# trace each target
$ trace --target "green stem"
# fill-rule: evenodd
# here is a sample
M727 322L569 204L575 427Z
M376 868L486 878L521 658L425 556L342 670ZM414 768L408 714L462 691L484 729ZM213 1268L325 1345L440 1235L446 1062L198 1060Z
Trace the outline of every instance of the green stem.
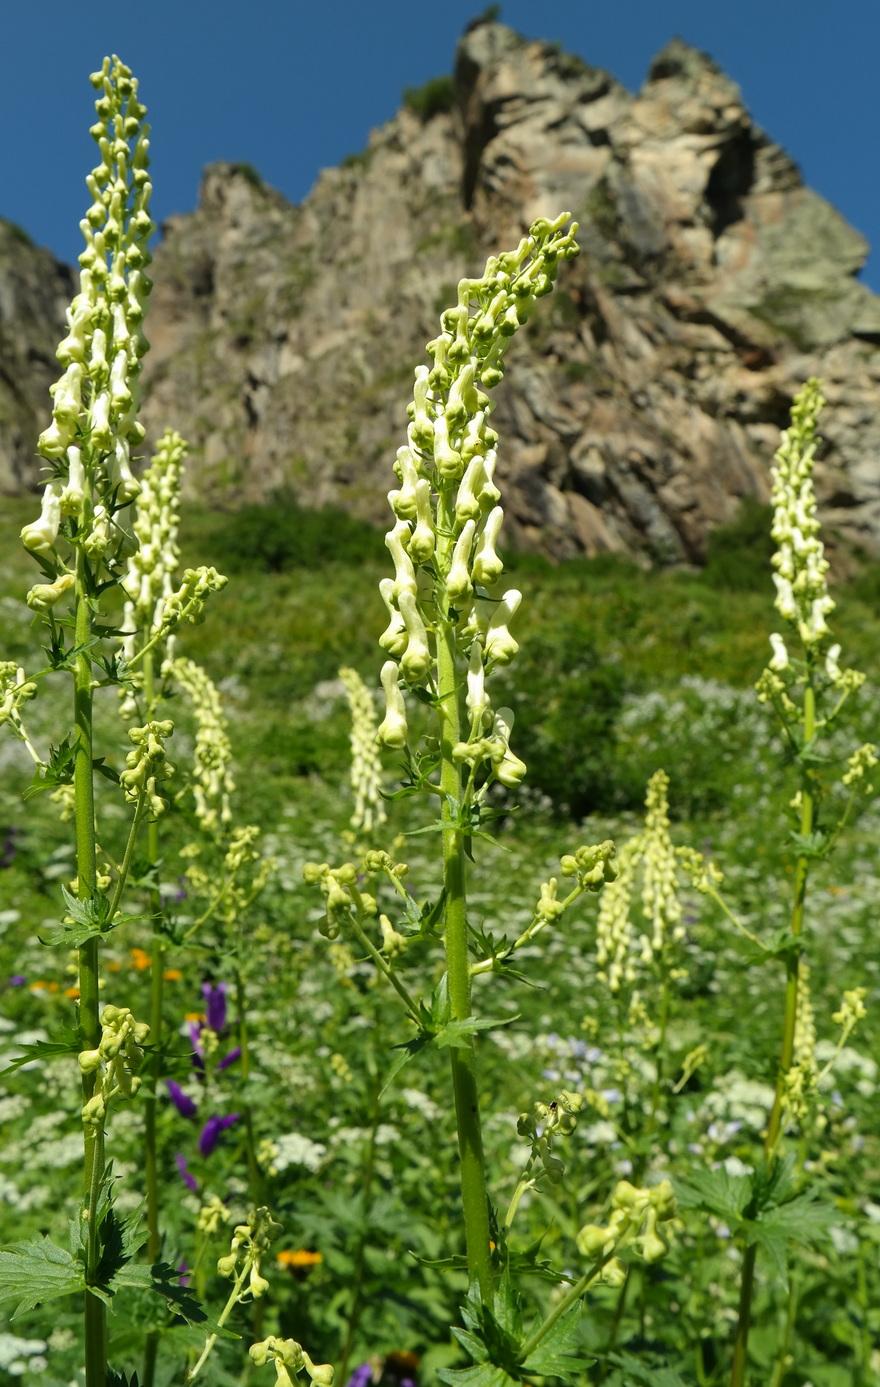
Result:
M139 830L143 817L146 805L146 790L142 786L139 791L134 814L122 862L119 868L117 879L110 907L109 920L112 922L118 909L130 869Z
M422 1025L417 1005L405 986L366 934L360 922L352 917L350 927L359 944L366 950L381 973L397 992L404 1004L407 1013L416 1025ZM352 892L356 902L359 894L354 888Z
M459 681L456 667L454 626L441 619L437 636L439 709L441 753L442 831L445 902L445 935L448 993L452 1020L463 1021L471 1016L471 981L467 939L464 841L461 830L452 823L452 802L461 803L461 773L451 751L460 739ZM450 1048L453 1086L459 1145L462 1198L469 1277L477 1282L483 1301L492 1304L492 1281L488 1198L479 1106L474 1039L470 1037L466 1048ZM451 516L441 516L438 530L452 533ZM447 497L441 497L444 510L449 508Z
M150 892L150 911L154 918L154 930L151 952L150 1040L152 1048L146 1071L146 1081L142 1093L145 1104L145 1165L147 1204L147 1259L152 1266L159 1261L161 1255L159 1158L157 1136L157 1108L161 1061L163 989L164 985L164 939L155 926L161 909L161 898L157 888L153 887ZM153 659L150 655L143 661L145 721L153 720L156 708ZM144 1359L144 1387L153 1387L160 1335L157 1329L147 1334ZM154 820L147 827L147 860L152 867L158 862L159 852L158 822ZM126 861L120 879L119 893L130 864Z
M237 1277L226 1303L217 1320L217 1326L222 1330L232 1311L239 1302L244 1285L249 1276L253 1262L252 1258L246 1257L241 1271ZM219 1335L215 1332L208 1336L199 1359L189 1373L187 1380L191 1382L197 1375L212 1351Z
M80 648L73 667L74 695L74 777L76 846L80 900L85 900L95 895L97 883L92 731L93 721L92 672L89 647L92 631L92 612L88 598L86 556L80 547L76 556L75 646ZM87 1217L86 1282L94 1282L101 1255L100 1231L97 1221L97 1203L105 1165L103 1124L84 1124L84 1162L85 1210ZM101 1036L99 986L99 940L93 936L79 950L79 1026L83 1049L97 1049ZM85 1355L86 1387L104 1387L106 1371L106 1320L104 1303L85 1290ZM96 1073L82 1074L83 1104L94 1095Z
M573 1305L577 1303L598 1277L604 1265L613 1254L609 1254L598 1263L594 1264L562 1298L547 1317L525 1343L520 1351L520 1362L525 1362L559 1320Z
M505 962L517 950L531 942L533 938L547 926L547 918L536 913L527 929L505 949L500 951L495 958L486 958L470 965L470 976L474 977L494 970L497 964ZM559 917L583 893L583 886L577 885L564 899L561 903L562 910Z
M511 1227L521 1199L527 1190L534 1187L535 1182L531 1176L531 1172L535 1157L532 1156L521 1176L513 1195L504 1220L504 1228L508 1229Z
M797 990L799 967L799 954L793 950L787 953L783 1035L775 1097L764 1145L765 1155L769 1161L775 1155L782 1133L785 1078L792 1064L797 1013ZM757 1245L752 1243L744 1252L738 1319L730 1381L730 1387L744 1387ZM791 919L791 935L800 939L803 929L804 907L809 866L809 859L800 855L796 864ZM804 695L803 728L804 742L808 744L816 733L815 695L811 669ZM813 828L814 802L809 774L803 773L800 834L808 836Z

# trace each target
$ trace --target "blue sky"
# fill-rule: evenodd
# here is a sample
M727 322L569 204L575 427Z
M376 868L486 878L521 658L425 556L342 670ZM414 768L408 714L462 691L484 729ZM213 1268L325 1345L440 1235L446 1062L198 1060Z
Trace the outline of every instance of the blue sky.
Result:
M73 262L81 247L77 225L88 201L82 179L95 160L87 129L93 118L88 74L113 50L135 69L153 125L154 216L158 219L194 208L202 166L217 159L249 161L293 202L304 198L320 169L363 147L370 129L394 114L403 88L451 70L456 38L484 0L170 0L130 0L109 5L64 0L2 0L3 75L0 84L0 116L4 137L0 158L0 216L17 222L61 257ZM709 52L740 85L754 117L799 161L807 182L835 204L877 249L864 278L880 291L880 198L876 136L880 126L880 4L875 0L615 0L557 0L556 4L505 0L500 18L528 36L559 41L591 64L608 68L632 90L642 84L651 58L674 33Z

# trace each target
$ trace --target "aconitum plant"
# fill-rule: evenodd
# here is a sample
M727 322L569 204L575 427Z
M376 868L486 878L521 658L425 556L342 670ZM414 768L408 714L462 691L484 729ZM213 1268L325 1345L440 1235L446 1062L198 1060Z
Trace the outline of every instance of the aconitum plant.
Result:
M96 72L98 165L90 176L80 290L70 308L50 422L39 442L49 475L39 515L21 534L42 578L26 594L48 657L42 668L0 662L0 718L34 763L34 780L75 834L77 869L46 945L78 959L77 1026L19 1048L19 1058L66 1062L83 1138L83 1189L66 1248L41 1234L0 1251L0 1302L26 1311L71 1294L83 1300L85 1387L135 1387L108 1362L106 1312L122 1290L140 1291L145 1319L141 1387L219 1374L217 1344L248 1326L238 1359L243 1381L269 1367L282 1387L341 1387L372 1329L368 1299L372 1197L386 1176L378 1151L386 1091L440 1055L447 1087L417 1095L426 1127L454 1114L458 1149L432 1141L444 1173L457 1167L462 1239L429 1266L465 1297L452 1332L468 1364L439 1371L448 1387L510 1387L539 1380L649 1381L657 1362L617 1352L635 1312L643 1347L651 1289L685 1287L673 1313L694 1322L710 1296L693 1266L717 1231L739 1275L738 1310L728 1302L711 1356L699 1323L683 1364L702 1383L744 1385L761 1257L784 1277L793 1243L813 1245L830 1220L804 1152L826 1122L823 1083L866 1009L863 988L850 988L830 1018L839 1036L820 1064L821 1005L810 989L808 888L815 863L830 855L865 794L879 757L873 742L840 750L839 717L862 676L841 666L811 479L821 392L814 380L797 396L772 477L778 631L756 697L776 716L797 782L782 809L794 862L790 921L775 933L739 916L724 896L722 870L709 853L674 844L667 772L657 768L647 786L645 824L633 836L574 844L535 887L512 935L479 916L474 861L501 846L493 835L525 776L512 712L495 693L519 646L512 629L523 596L504 581L503 499L495 478L499 438L490 421L507 347L578 247L567 215L536 221L514 251L490 257L482 276L463 279L416 374L405 442L397 451L387 545L393 571L378 586L387 621L376 660L385 716L357 671L339 671L352 710L352 815L341 837L350 861L306 863L304 877L324 902L316 939L290 941L295 906L279 891L282 930L262 933L251 911L272 870L253 825L237 822L231 743L218 687L175 643L226 582L212 567L179 571L178 520L186 442L169 429L144 467L137 401L149 284L149 132L132 73L115 57ZM266 1117L325 1119L279 1064L268 1099L251 1083L253 1048L284 1052L284 1034L317 1035L298 1015L278 1017L303 957L306 1008L324 985L352 1002L363 1044L357 1056L324 1051L339 1094L365 1071L359 1187L349 1205L349 1278L302 1331L302 1301L268 1304L279 1225L272 1208L291 1142L319 1166L326 1147L302 1129L271 1139ZM713 1160L718 1146L681 1145L689 1086L712 1068L716 1037L686 1024L695 951L682 882L715 912L702 923L707 950L735 931L778 976L780 1048L754 1168ZM546 958L593 900L596 923L577 963L592 980L578 1032L541 1041L560 1060L514 1114L491 1112L484 1039L510 1034L486 1001L506 983L542 983L553 966ZM139 923L147 930L131 954L150 979L149 1018L134 1008L121 977L103 966L108 941ZM117 1214L114 1115L129 1102L142 1140L143 1178L127 1175L130 1216ZM30 707L49 679L68 684L70 715L47 748L28 726ZM513 1174L488 1169L482 1131L486 1115L516 1127ZM183 977L170 963L185 949L198 959L197 1013L172 1012L164 986ZM568 1242L564 1267L541 1255L535 1219L551 1206ZM437 846L429 900L410 881L423 869L402 846L415 833ZM298 1278L325 1262L322 1252L301 1247L276 1254L275 1267ZM186 1199L195 1248L179 1254L169 1209ZM292 1333L336 1336L336 1367L318 1360ZM282 999L260 1047L252 1001L270 991ZM795 1318L792 1296L771 1382L782 1387ZM236 1147L243 1175L212 1189L212 1174ZM401 788L383 794L382 749L403 766ZM414 808L417 826L401 837L388 799ZM421 1217L452 1242L458 1231L436 1206ZM178 1350L182 1319L191 1327L177 1363L158 1358L160 1341ZM192 751L174 726L184 705L195 722ZM158 874L173 848L182 868L176 888ZM207 1313L212 1268L223 1284L217 1312ZM355 1368L351 1383L374 1381L373 1360ZM863 1331L860 1363L867 1383L872 1351ZM589 1149L571 1140L589 1116ZM385 1005L398 1007L399 1029L390 1035ZM168 822L187 829L182 850Z
M442 314L439 334L428 346L434 365L417 367L407 443L396 452L397 486L388 495L395 522L385 538L396 572L379 586L390 619L379 643L390 657L380 670L387 711L376 735L384 747L403 752L407 782L397 796L435 801L443 871L443 894L433 906L421 909L407 887L408 866L383 849L370 849L359 865L306 864L305 879L321 887L327 909L322 930L331 941L344 933L369 956L400 999L410 1029L388 1078L427 1045L448 1049L457 1129L469 1295L456 1336L475 1366L441 1373L448 1383L498 1384L518 1375L560 1375L579 1369L575 1346L581 1300L595 1283L620 1285L626 1274L617 1253L629 1246L649 1262L666 1254L669 1240L657 1231L674 1216L674 1198L668 1181L646 1190L621 1180L612 1193L607 1226L585 1225L577 1239L584 1266L562 1284L554 1308L525 1320L511 1265L528 1270L528 1257L511 1246L511 1228L523 1194L541 1183L558 1184L565 1167L557 1146L574 1128L582 1097L565 1091L520 1117L518 1129L531 1151L504 1216L489 1199L481 1124L477 1036L504 1023L473 1012L472 979L494 973L516 976L517 953L560 920L582 893L599 891L617 875L612 841L582 847L560 858L560 876L572 879L571 889L560 897L558 877L542 883L530 925L511 943L476 931L467 914L467 862L498 812L491 800L492 786L518 787L527 769L511 745L513 710L492 705L491 674L513 660L519 646L509 627L522 599L519 590L497 591L505 568L498 549L504 514L495 480L498 434L490 427L491 390L503 378L503 353L540 298L552 291L559 265L577 254L576 229L565 215L535 222L514 252L491 257L481 278L460 281L457 304ZM412 937L442 939L447 968L430 998L406 977L407 948ZM407 693L429 709L430 728L419 746L408 741ZM391 888L388 910L404 917L396 923L379 906L378 891Z

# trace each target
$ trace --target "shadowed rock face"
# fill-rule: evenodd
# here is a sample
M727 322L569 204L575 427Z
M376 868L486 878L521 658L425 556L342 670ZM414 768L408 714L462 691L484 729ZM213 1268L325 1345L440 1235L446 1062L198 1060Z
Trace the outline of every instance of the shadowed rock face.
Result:
M829 401L818 484L826 522L880 556L880 301L855 279L868 245L829 204L803 185L795 163L751 121L736 85L706 56L675 39L656 57L642 91L634 97L607 73L495 23L475 22L459 42L455 65L455 109L423 121L407 108L371 136L365 153L323 173L301 207L293 207L244 168L222 163L206 170L197 212L167 222L157 254L145 374L146 419L152 439L171 424L193 444L190 487L231 505L290 485L307 505L337 504L382 524L395 449L404 437L413 369L462 275L479 271L486 254L515 244L534 218L568 209L581 223L582 254L513 344L493 423L501 435L498 479L520 538L556 556L614 550L663 562L700 561L710 527L729 518L740 495L768 495L768 466L794 390L810 373L822 376Z
M18 492L38 480L40 461L33 457L37 436L47 422L51 401L47 390L60 372L53 353L65 330L64 310L74 291L74 276L70 269L56 261L48 251L34 248L26 234L13 224L0 220L0 495Z

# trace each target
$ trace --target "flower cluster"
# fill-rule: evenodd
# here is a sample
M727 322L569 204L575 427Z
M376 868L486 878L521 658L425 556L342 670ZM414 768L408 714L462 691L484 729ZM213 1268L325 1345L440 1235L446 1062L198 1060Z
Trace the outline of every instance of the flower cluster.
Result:
M577 1126L577 1117L584 1100L582 1095L563 1090L559 1097L548 1104L535 1101L531 1113L521 1114L517 1122L517 1131L520 1136L528 1139L531 1146L531 1160L539 1161L551 1184L558 1184L562 1179L565 1167L563 1161L552 1149L553 1136L570 1136Z
M352 723L350 738L352 757L351 779L355 805L350 821L352 828L369 833L386 821L386 816L381 797L381 765L376 746L377 723L372 698L358 672L350 667L343 667L338 671L345 688L351 713Z
M141 328L151 283L144 270L151 258L146 244L154 228L149 213L151 186L148 171L149 130L130 70L115 57L89 79L100 94L95 104L98 119L91 132L99 148L100 162L86 180L93 202L80 225L87 245L80 257L80 290L68 310L68 333L56 352L65 372L53 387L53 420L39 438L38 449L53 465L55 475L44 492L40 519L22 529L22 540L54 578L64 573L64 542L58 538L63 517L76 517L76 539L91 559L123 560L137 547L135 537L117 519L117 512L131 503L140 489L130 469L130 447L141 442L145 431L137 421L141 360L148 347Z
M807 1114L818 1083L819 1074L815 1051L817 1038L814 1013L810 991L810 968L802 957L798 965L796 1000L796 1013L792 1059L792 1063L782 1076L782 1101L787 1120L794 1122L803 1121Z
M132 527L139 544L138 550L129 559L123 585L127 594L125 617L127 628L140 627L148 631L160 623L163 602L172 592L172 577L176 570L179 557L177 542L181 480L187 446L178 432L168 429L163 435L147 469L141 477L136 516Z
M150 814L156 820L168 809L168 802L158 792L156 783L170 778L175 772L175 767L166 760L164 741L173 734L173 723L169 720L156 720L129 730L129 738L135 747L126 756L127 769L120 774L120 784L127 800L136 804L143 796Z
M282 1339L273 1335L262 1341L251 1346L249 1353L252 1360L258 1367L273 1362L276 1372L277 1387L294 1387L294 1378L304 1370L315 1387L332 1387L335 1369L329 1364L315 1364L299 1343L292 1339Z
M232 750L218 690L203 668L188 658L177 658L163 665L163 672L169 674L190 699L196 722L196 735L191 786L195 801L195 815L205 832L214 833L231 822L230 799L235 787L231 766Z
M37 690L36 684L26 679L24 670L13 661L1 661L0 666L0 725L8 723L13 732L23 741L35 761L39 762L23 723L20 710L24 703L35 697Z
M399 749L406 745L407 719L400 683L436 693L439 660L461 657L468 662L467 692L468 734L453 749L457 761L470 763L472 779L480 763L488 762L491 776L512 787L520 782L526 768L508 747L513 718L509 709L493 710L485 686L485 672L510 662L519 647L508 629L522 597L514 588L497 596L493 590L504 569L496 548L504 515L494 477L498 436L487 424L493 404L486 392L503 378L503 352L539 297L551 291L558 263L578 254L573 228L563 234L567 213L554 221L538 220L514 252L491 257L481 278L460 281L457 305L442 314L440 335L427 345L434 365L417 367L407 444L398 450L395 469L400 486L388 494L396 522L385 538L395 566L395 577L379 584L390 621L379 642L390 657L380 672L387 712L378 732L380 742Z
M140 547L129 557L123 584L125 593L122 653L128 662L135 656L138 631L148 639L161 624L165 601L173 591L172 582L179 556L176 540L183 461L188 447L178 433L169 429L163 435L149 467L142 476L136 516L131 527ZM137 707L133 687L121 690L120 710L123 717L135 716ZM168 655L175 638L170 636Z
M627 1246L632 1246L646 1262L656 1262L669 1251L668 1231L660 1229L659 1224L669 1224L676 1216L675 1196L670 1181L664 1180L651 1188L637 1188L624 1179L617 1184L611 1199L612 1210L606 1226L591 1224L584 1226L577 1235L577 1246L582 1255L598 1259L612 1259L603 1263L602 1280L613 1286L622 1285L626 1275L625 1267L613 1254Z
M829 633L825 618L835 606L828 592L826 576L829 565L820 539L812 474L817 444L816 425L824 400L818 380L811 378L794 398L790 428L783 431L773 470L772 500L775 510L771 533L779 548L772 559L777 593L775 605L782 616L795 623L805 647L813 646Z
M282 1226L273 1220L267 1207L263 1206L249 1213L246 1222L235 1227L229 1253L219 1259L217 1266L218 1273L225 1278L235 1277L243 1288L246 1279L247 1288L245 1293L257 1299L263 1296L268 1288L269 1283L260 1273L261 1260L282 1231Z
M359 891L357 870L353 863L348 862L333 870L326 863L320 864L309 862L303 866L303 878L307 884L319 885L324 898L326 914L318 929L330 941L337 939L343 924L348 924L361 915L374 916L377 912L375 897Z
M82 1121L89 1126L99 1127L103 1125L110 1102L119 1095L126 1098L135 1096L142 1082L135 1072L143 1057L142 1047L150 1034L149 1024L136 1022L129 1008L106 1006L101 1014L102 1036L97 1048L80 1052L78 1059L82 1074L100 1074L100 1085L82 1108Z
M603 893L597 925L597 958L600 980L607 981L611 992L618 992L623 982L632 983L636 977L636 956L645 967L662 957L667 942L679 942L684 936L681 906L677 896L676 853L669 834L668 799L668 776L659 769L651 778L647 788L645 829L619 849L618 874ZM636 875L641 866L642 873L641 914L651 930L641 932L636 943L630 913Z

